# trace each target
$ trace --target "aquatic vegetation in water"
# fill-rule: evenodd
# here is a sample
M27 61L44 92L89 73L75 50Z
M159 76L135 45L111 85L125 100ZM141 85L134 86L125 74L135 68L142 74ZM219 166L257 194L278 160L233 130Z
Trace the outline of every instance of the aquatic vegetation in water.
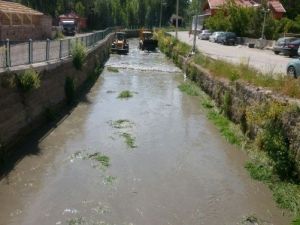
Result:
M113 67L109 67L111 66L107 67L107 70L110 72L118 73L119 71L117 68Z
M106 176L104 179L104 184L110 184L111 185L116 181L117 177L113 176Z
M95 160L95 161L99 162L102 167L106 168L110 166L110 158L108 156L104 155L101 153L96 153L88 155L88 158L91 159Z
M123 133L120 135L124 138L125 142L129 148L135 148L137 147L135 143L135 136L134 138L131 134L127 133Z
M126 128L130 128L133 124L132 122L126 119L122 119L115 121L111 122L112 127L117 129Z
M126 91L122 91L119 95L118 98L123 99L125 99L133 97L133 93L128 90L124 90Z

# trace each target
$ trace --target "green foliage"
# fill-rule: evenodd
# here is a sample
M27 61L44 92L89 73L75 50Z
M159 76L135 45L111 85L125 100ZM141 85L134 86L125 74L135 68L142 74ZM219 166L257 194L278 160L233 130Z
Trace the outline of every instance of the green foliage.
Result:
M224 115L228 117L229 119L231 115L231 106L232 102L231 95L229 92L230 91L226 91L223 97L222 112L223 110Z
M270 180L273 175L273 172L271 168L265 165L259 161L248 161L246 164L245 168L249 171L251 177L254 179L261 181L266 181Z
M57 30L59 31L56 31L54 38L55 40L59 40L64 38L65 37L63 33L64 32Z
M300 225L300 215L299 217L295 219L292 223L292 225Z
M221 114L213 110L208 113L208 117L218 128L220 132L225 138L229 143L240 146L242 142L242 139L237 133L234 129L232 129L230 121L226 117Z
M129 148L135 148L137 147L135 143L135 136L134 138L131 134L127 133L123 133L120 135L124 138L125 142Z
M110 158L107 156L103 154L99 153L96 153L89 155L89 158L94 160L100 163L101 166L106 168L110 166Z
M83 17L84 17L85 12L85 8L82 2L81 1L77 1L79 2L76 2L75 6L74 9L75 7L75 12L79 15Z
M78 70L81 70L84 63L85 59L87 55L87 51L85 47L82 43L78 42L77 42L73 44L72 49L72 55L73 63L74 67Z
M260 137L260 142L259 140L261 150L266 151L275 162L274 170L275 168L275 173L279 175L282 180L288 179L292 179L292 180L296 179L295 168L295 164L294 160L290 155L289 144L284 132L282 123L278 120L269 120L265 126L263 131Z
M75 99L75 83L74 79L70 77L66 77L65 82L65 87L64 85L66 99L68 103L69 104L73 103L73 102Z
M261 37L262 26L262 22L264 18L264 14L262 12L262 8L243 7L236 5L234 1L228 1L222 8L217 11L216 15L207 19L205 23L206 27L212 30L229 31L235 32L239 36L245 36L257 38ZM265 32L264 34L267 39L277 39L281 35L289 32L300 33L300 25L297 20L295 21L285 18L278 20L274 19L270 12L266 17L266 21ZM300 16L299 21L300 23Z
M178 87L181 91L186 93L187 94L191 96L199 96L199 87L193 83L192 82L188 82L186 83L180 84Z
M19 75L17 78L18 82L18 86L22 91L27 92L31 90L36 89L40 87L40 79L39 75L34 69L30 68L30 69L25 70L23 74Z
M205 26L211 30L218 31L227 31L229 30L231 25L229 19L226 15L226 14L225 10L221 9L217 11L217 12L213 17L209 17L205 22Z
M111 66L107 67L107 71L115 73L118 73L119 71L117 68L113 67L109 67Z
M133 97L132 91L131 93L129 90L124 90L126 91L122 91L119 95L118 98L123 99L125 99Z

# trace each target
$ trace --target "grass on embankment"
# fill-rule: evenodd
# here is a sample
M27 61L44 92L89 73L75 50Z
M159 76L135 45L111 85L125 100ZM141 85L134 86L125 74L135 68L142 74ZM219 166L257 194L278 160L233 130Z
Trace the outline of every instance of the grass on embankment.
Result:
M266 88L275 92L276 93L280 93L289 97L296 98L300 98L300 79L295 79L287 76L283 74L274 74L271 70L267 75L249 66L249 59L241 59L240 64L235 64L227 62L223 60L216 60L204 55L198 52L191 61L201 66L209 71L213 76L225 78L231 81L235 81L237 80L246 82L255 86ZM172 57L176 63L179 59L172 53L176 52L180 55L184 56L188 55L191 51L191 46L181 42L177 41L174 37L167 35L162 31L158 31L156 34L159 40L159 47L167 56Z
M238 146L246 151L249 157L249 159L245 167L249 172L252 178L263 182L269 186L273 193L274 200L276 201L281 208L288 209L295 215L300 215L300 186L292 181L286 180L281 180L274 170L275 162L267 153L258 149L258 147L244 136L238 126L234 124L224 115L226 111L217 109L214 103L209 96L204 93L194 82L187 82L179 86L179 89L189 95L194 96L196 92L198 97L199 95L200 102L207 114L207 116L216 126L219 130L222 136L230 143ZM296 221L293 225L300 225Z

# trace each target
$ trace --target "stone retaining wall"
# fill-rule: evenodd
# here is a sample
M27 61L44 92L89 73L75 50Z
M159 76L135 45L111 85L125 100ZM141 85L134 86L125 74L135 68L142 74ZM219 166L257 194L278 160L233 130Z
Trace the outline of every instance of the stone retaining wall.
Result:
M94 72L95 66L103 65L109 56L113 34L110 34L93 49L89 51L84 65L82 70L76 70L72 62L72 59L68 59L51 63L50 64L44 63L40 64L37 66L33 65L34 70L39 71L41 82L40 88L27 92L23 92L15 85L11 85L14 78L15 77L23 73L28 67L28 66L4 73L0 74L0 156L7 153L10 148L15 144L19 142L31 132L45 123L47 110L52 109L60 109L66 104L65 89L65 83L66 77L72 77L75 81L76 91L80 90L90 73Z
M239 81L231 82L225 79L217 78L213 76L204 68L194 63L190 63L188 59L181 56L179 56L179 63L182 68L190 69L195 68L197 72L192 77L187 73L190 79L197 83L201 88L205 92L211 97L212 97L221 109L224 105L224 97L226 92L230 95L229 116L232 121L238 124L244 123L243 119L245 118L245 109L250 106L259 104L261 106L275 101L287 106L293 106L298 105L298 110L285 112L280 119L283 125L283 129L286 137L289 144L289 148L292 159L295 160L298 177L300 178L300 119L299 102L298 100L286 98L282 96L277 95L268 90L252 86ZM254 140L261 128L259 127L251 127L251 124L246 124L248 127L249 137Z

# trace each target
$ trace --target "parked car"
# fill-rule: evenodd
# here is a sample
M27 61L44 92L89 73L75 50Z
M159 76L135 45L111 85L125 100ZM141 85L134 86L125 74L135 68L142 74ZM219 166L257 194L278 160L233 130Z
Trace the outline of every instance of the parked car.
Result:
M296 78L300 76L300 58L296 58L298 59L294 59L289 62L287 66L287 75L292 77Z
M237 38L235 33L231 32L225 32L223 33L217 37L217 41L216 42L226 45L235 45L237 42Z
M273 48L274 53L277 55L281 53L283 53L283 48L287 47L288 44L298 39L294 37L282 37L284 38L279 38L276 42Z
M209 41L212 42L216 42L216 41L218 37L219 36L225 32L217 31L219 32L215 32L209 37Z
M208 30L202 30L202 32L198 35L198 39L205 40L209 40L209 37L213 34Z
M291 42L286 45L288 46L283 47L282 52L284 52L282 53L291 57L299 55L298 54L298 49L300 45L300 39L298 39L296 40Z

